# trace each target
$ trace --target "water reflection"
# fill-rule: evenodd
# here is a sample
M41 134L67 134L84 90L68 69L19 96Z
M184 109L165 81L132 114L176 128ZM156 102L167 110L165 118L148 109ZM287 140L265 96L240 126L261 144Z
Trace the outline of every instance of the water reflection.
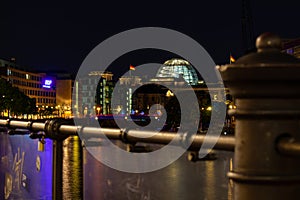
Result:
M214 193L215 188L209 186L214 186L215 184L215 177L216 175L214 170L214 166L212 162L205 162L205 175L206 173L205 184L207 189L205 190L204 190L206 198L207 199L216 199L215 196L215 191Z
M229 152L216 151L218 159L213 161L202 161L195 163L187 161L187 154L185 154L172 164L160 170L153 172L136 174L117 171L106 166L95 160L93 156L84 149L83 148L84 158L84 199L118 200L121 199L146 200L150 199L159 200L177 200L187 199L191 200L208 199L213 199L224 200L230 198L228 187L228 178L225 176L229 169L229 161L233 154ZM97 151L101 151L101 147L97 147Z
M83 198L82 187L83 180L82 179L82 151L81 142L78 136L73 136L66 139L63 144L63 175L62 173L63 181L63 199L81 199Z

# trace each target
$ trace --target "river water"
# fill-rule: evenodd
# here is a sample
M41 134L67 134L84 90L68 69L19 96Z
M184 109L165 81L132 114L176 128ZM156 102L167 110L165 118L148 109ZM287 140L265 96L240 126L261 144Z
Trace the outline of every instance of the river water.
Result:
M204 161L192 162L187 160L188 153L186 153L173 163L165 168L149 173L129 173L121 172L106 166L95 159L86 149L82 147L80 138L76 136L65 139L63 146L63 183L62 185L63 199L83 199L126 200L130 199L135 200L180 200L184 199L189 200L219 200L232 199L231 189L232 185L226 176L230 166L230 159L234 156L232 152L215 151L217 159ZM46 141L45 152L37 152L38 141L29 139L28 136L7 136L3 132L0 135L0 154L1 158L0 179L0 199L53 199L52 194L52 181L51 177L52 155L52 141ZM19 163L22 167L21 169L15 166Z
M64 152L68 152L64 159L67 162L65 168L72 168L72 170L65 170L64 176L69 177L69 181L64 182L64 193L66 198L78 198L81 194L76 190L83 189L83 199L95 199L118 200L128 199L139 200L178 200L186 199L189 200L213 200L232 199L231 186L226 176L230 166L230 159L234 156L232 152L215 151L217 159L204 161L192 162L187 159L188 153L186 153L175 162L165 168L149 173L127 173L118 171L106 166L95 159L86 149L82 149L83 154L81 154L80 140L73 137L65 141ZM78 177L82 174L77 171L75 173L74 169L80 169L81 162L83 165L83 179ZM83 180L83 188L82 185L74 186L75 183L79 183ZM122 142L116 142L116 145L122 146Z

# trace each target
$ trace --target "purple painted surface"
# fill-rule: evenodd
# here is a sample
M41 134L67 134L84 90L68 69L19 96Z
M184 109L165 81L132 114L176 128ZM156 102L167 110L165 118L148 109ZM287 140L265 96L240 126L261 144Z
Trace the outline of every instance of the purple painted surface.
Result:
M45 149L42 153L38 151L38 140L31 140L28 135L18 135L10 136L5 133L0 133L0 199L41 199L45 200L52 199L52 141L46 139Z

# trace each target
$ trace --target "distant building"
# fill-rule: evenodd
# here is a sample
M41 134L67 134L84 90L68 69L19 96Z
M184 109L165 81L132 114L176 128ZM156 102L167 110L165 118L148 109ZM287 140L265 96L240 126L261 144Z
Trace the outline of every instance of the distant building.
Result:
M141 78L137 76L131 76L121 77L119 80L118 91L114 91L118 95L118 99L114 98L114 103L113 107L114 111L113 114L141 114L139 113L149 114L150 108L156 104L155 108L154 108L150 114L159 113L161 112L163 106L172 99L173 93L166 87L171 86L176 88L180 88L187 84L193 86L199 85L199 79L197 74L195 70L190 63L182 59L172 59L165 62L161 66L158 70L155 77L148 80L144 80L143 83Z
M194 68L189 62L182 59L173 58L164 62L158 70L155 77L147 81L149 82L142 83L144 88L138 89L133 98L136 99L133 104L133 109L140 112L143 111L146 115L153 104L160 104L155 106L154 111L158 113L162 111L161 106L165 108L168 113L167 125L180 123L180 106L175 94L168 88L175 88L177 92L184 96L187 91L188 93L191 88L197 97L200 111L200 129L207 129L209 123L211 111L211 102L224 102L224 92L228 94L228 90L226 87L224 91L219 83L205 83L201 76L197 74L196 70ZM207 86L211 87L209 92ZM147 83L149 86L144 87Z
M159 69L156 75L157 78L174 78L174 82L177 79L183 78L189 85L198 85L198 83L199 79L195 69L192 66L188 61L181 59L174 58L164 62L164 63Z
M142 85L141 78L138 76L124 76L119 79L119 84L115 91L114 92L117 97L118 98L114 98L114 108L113 113L116 114L130 114L134 111L133 108L135 107L137 99L133 97L134 88L136 88Z
M58 71L53 71L47 72L48 75L56 77L56 104L54 113L59 117L68 118L72 116L73 116L72 109L72 94L73 90L74 80L71 76L71 74L60 70Z
M164 107L167 102L169 97L173 96L173 95L170 90L160 85L154 84L149 84L143 86L136 90L136 92L134 93L132 98L134 99L133 109L138 113L144 112L142 113L147 114L157 114L161 112L162 108L162 106ZM152 113L150 113L150 107L154 105L155 105L154 110L152 107ZM169 91L169 96L167 95L168 93Z
M27 70L20 66L15 63L15 58L11 61L7 61L0 58L0 76L10 82L13 86L18 88L23 93L31 98L35 98L37 107L42 108L51 107L53 108L56 104L56 78L53 76L49 76L45 73L40 73L34 72Z
M282 51L289 54L293 55L298 58L300 58L300 38L296 38L298 39L289 39L283 40L282 45Z
M109 72L91 71L87 76L80 79L75 82L73 97L74 112L75 116L82 117L87 117L91 115L110 114L112 113L110 103L112 93L114 85L112 78L113 74Z

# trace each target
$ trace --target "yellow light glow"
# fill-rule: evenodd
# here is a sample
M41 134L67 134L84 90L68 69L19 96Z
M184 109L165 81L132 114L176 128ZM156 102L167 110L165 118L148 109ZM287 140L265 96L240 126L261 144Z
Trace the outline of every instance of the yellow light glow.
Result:
M173 94L169 89L166 94L167 98L168 97L174 96L174 92Z
M209 107L208 106L206 110L208 111L211 111L212 109L212 107L210 106Z
M218 100L218 95L215 94L213 97L214 100Z

